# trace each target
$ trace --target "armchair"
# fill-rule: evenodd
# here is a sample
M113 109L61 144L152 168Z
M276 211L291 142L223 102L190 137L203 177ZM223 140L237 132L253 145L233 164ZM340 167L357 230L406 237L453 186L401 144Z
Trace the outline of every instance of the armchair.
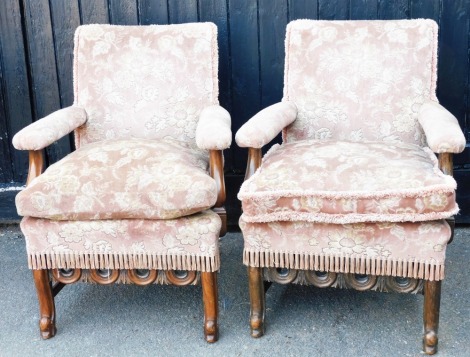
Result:
M231 145L230 114L218 105L218 81L217 28L211 23L160 26L132 26L88 25L78 27L75 36L74 59L74 104L32 124L16 134L12 142L18 150L29 150L30 163L27 187L15 197L18 213L23 216L21 228L26 240L28 263L33 272L40 308L40 330L42 338L52 338L56 332L54 298L64 285L81 281L106 285L116 283L190 285L201 281L204 307L204 335L209 343L218 339L217 273L220 265L218 238L226 232L225 193L222 150ZM43 149L73 130L75 138L76 150L43 172Z
M324 21L296 20L287 26L283 101L265 109L248 121L236 134L237 145L248 148L248 162L245 180L238 195L243 209L240 225L244 238L244 264L248 266L251 311L250 324L252 337L264 335L265 319L265 289L273 282L284 284L293 283L327 287L407 293L424 293L424 352L432 354L437 351L441 281L444 277L445 250L454 233L452 216L458 212L455 196L456 183L452 177L452 153L461 152L465 146L465 139L456 118L436 102L437 25L431 19L386 21ZM261 148L282 131L284 143L272 147L262 159Z

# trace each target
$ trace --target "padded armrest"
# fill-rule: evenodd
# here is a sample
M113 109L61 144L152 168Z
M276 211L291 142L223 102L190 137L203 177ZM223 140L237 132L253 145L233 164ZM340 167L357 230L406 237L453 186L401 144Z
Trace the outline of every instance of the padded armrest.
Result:
M19 150L39 150L43 149L85 123L87 119L87 113L83 108L71 106L59 110L29 125L18 132L13 138L12 142L14 147Z
M239 147L245 147L260 148L268 143L276 137L282 130L296 119L297 113L297 108L294 103L286 101L269 106L258 113L254 116L240 128L236 134L235 139Z
M463 151L466 144L466 140L457 120L450 112L438 103L433 101L427 100L421 107L418 115L418 119L425 133L428 145L435 153L442 153L446 152L451 153L459 153Z
M205 108L200 115L196 130L196 144L200 149L211 150L222 150L230 147L232 138L231 127L231 117L227 110L218 105L214 105Z

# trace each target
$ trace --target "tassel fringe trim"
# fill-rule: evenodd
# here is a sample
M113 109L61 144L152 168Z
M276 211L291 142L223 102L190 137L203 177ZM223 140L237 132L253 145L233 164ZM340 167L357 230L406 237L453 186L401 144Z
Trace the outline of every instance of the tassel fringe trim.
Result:
M28 265L30 269L131 269L146 269L169 270L188 270L206 272L214 272L219 270L220 264L220 256L179 255L173 254L160 255L154 254L135 254L115 253L103 254L76 252L62 252L58 253L54 252L46 253L28 253Z
M398 259L382 258L372 258L361 256L337 256L320 254L298 253L263 251L263 252L244 249L243 258L244 265L255 267L272 268L284 268L302 270L310 270L341 273L364 274L369 274L381 276L395 276L433 281L444 280L444 262L428 261L419 261Z

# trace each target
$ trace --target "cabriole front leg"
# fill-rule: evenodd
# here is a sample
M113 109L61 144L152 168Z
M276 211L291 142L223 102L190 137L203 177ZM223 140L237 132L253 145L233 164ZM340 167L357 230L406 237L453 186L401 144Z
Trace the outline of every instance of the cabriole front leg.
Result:
M217 272L201 272L201 279L203 296L204 312L204 333L206 341L210 343L216 342L218 339L218 300L217 277Z
M423 347L423 351L427 354L431 355L437 353L438 339L439 311L440 309L441 281L425 281L424 284L424 326Z
M250 320L251 336L256 338L260 337L264 335L265 304L265 291L263 281L262 268L254 267L248 267L249 290L250 296Z
M48 339L54 337L56 333L55 318L55 309L54 298L52 293L51 284L49 276L49 272L46 268L42 270L33 270L33 275L37 292L39 304L40 316L39 324L41 336L44 339Z

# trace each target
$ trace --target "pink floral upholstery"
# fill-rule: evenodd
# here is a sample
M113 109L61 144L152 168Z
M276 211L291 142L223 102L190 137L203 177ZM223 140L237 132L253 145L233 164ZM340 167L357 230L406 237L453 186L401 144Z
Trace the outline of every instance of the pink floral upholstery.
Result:
M456 118L446 109L438 103L430 100L424 103L420 109L418 119L425 133L428 146L436 153L442 153L446 152L455 153L459 153L463 151L466 144L466 140L464 135Z
M284 128L295 120L297 115L297 109L294 103L286 101L285 102L277 103L266 108L259 112L241 127L236 134L236 142L241 147L247 147L260 148L267 144L277 136Z
M197 145L200 149L211 150L221 150L229 148L232 140L231 125L231 117L227 110L217 105L207 107L202 111L197 125L196 134L196 141Z
M161 140L129 139L127 140L113 140L98 142L84 146L48 168L45 172L30 183L27 188L17 195L16 202L18 213L23 216L39 217L57 220L90 220L140 218L155 219L172 219L204 210L214 205L217 197L216 183L208 174L208 160L207 153L196 149L190 144L171 139Z
M244 264L256 267L282 267L296 269L393 276L399 276L431 280L440 280L444 278L444 266L446 245L452 233L446 221L435 221L412 223L363 223L342 225L307 222L285 222L251 223L244 221L242 216L240 223L244 238Z
M74 70L74 84L75 104L86 109L88 116L87 123L76 131L76 147L101 140L135 137L155 139L169 137L179 140L195 143L195 134L199 115L205 107L218 104L218 84L217 27L211 23L188 24L157 26L133 26L89 25L81 26L77 29L75 37Z
M19 150L39 150L44 148L76 129L85 123L87 119L87 113L83 108L72 106L57 111L44 118L37 121L18 132L13 138L12 142L15 148Z
M438 169L437 160L429 149L410 144L371 142L319 141L305 140L276 146L264 157L261 167L255 174L243 184L238 196L242 203L244 220L248 222L271 222L281 220L335 223L374 222L424 221L446 218L456 213L458 209L455 199L456 182L451 176L445 175Z
M402 142L424 145L425 139L417 118L420 107L427 99L436 100L437 26L433 20L413 20L377 21L323 21L301 20L291 22L287 27L286 48L284 99L295 103L298 109L297 119L284 132L285 141L289 142L303 139Z
M21 229L25 236L30 269L78 268L87 269L148 269L217 271L219 267L218 239L221 223L219 216L210 210L193 215L173 220L105 220L83 221L56 221L27 217L21 221Z

